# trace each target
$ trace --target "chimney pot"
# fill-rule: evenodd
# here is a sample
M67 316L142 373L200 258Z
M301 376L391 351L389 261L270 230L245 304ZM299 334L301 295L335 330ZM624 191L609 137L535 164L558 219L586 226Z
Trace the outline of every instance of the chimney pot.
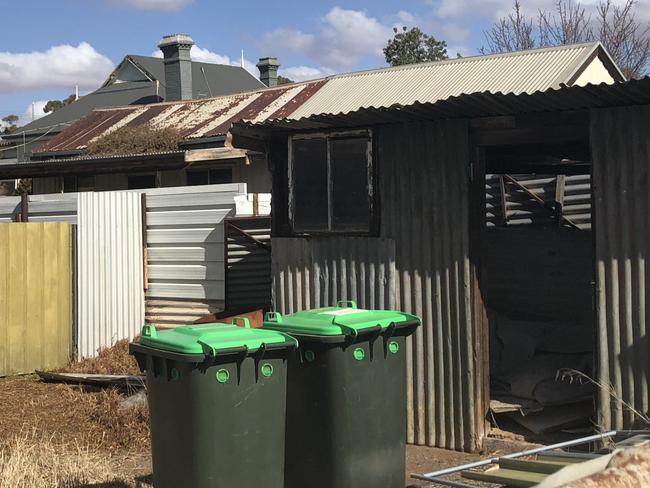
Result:
M273 87L277 86L278 76L278 69L280 65L277 58L273 57L263 57L265 58L260 58L256 66L257 66L260 72L260 79L263 83L269 87Z
M190 53L191 48L194 44L192 37L186 34L176 34L164 36L158 45L163 53L163 60L165 68L165 75L166 101L172 101L191 99L193 94L192 89L192 67Z

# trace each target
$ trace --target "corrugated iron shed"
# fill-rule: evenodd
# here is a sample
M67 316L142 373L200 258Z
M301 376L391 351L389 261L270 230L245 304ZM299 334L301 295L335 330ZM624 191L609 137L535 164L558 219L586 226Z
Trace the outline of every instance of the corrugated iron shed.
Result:
M601 60L615 79L624 79L600 43L589 43L485 56L480 56L336 75L325 79L209 99L101 109L96 110L35 151L41 153L83 150L92 140L124 126L135 126L148 123L155 127L176 127L186 140L225 135L234 123L245 122L253 124L277 120L297 121L320 114L327 119L334 114L342 114L368 109L368 115L381 117L380 109L396 106L433 104L474 93L494 93L529 94L572 84L576 78L595 57ZM456 117L471 114L469 107L465 107L465 112L456 114L452 103L448 108ZM485 101L479 106L486 110Z

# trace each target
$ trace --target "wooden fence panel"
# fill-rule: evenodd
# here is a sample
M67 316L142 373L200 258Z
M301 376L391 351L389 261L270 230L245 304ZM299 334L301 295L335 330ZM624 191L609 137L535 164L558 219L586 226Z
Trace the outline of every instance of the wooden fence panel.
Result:
M71 355L73 322L72 254L72 225L65 223L14 223L0 225L0 376L33 372L38 369L50 369L64 366L69 360Z

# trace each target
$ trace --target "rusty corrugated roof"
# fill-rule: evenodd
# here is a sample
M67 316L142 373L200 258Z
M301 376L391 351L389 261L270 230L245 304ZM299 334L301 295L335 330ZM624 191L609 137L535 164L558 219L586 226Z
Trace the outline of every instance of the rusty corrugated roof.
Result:
M38 148L37 153L64 152L76 151L85 149L89 143L98 138L125 126L137 126L147 123L156 128L174 127L179 130L184 140L225 135L234 122L245 121L256 123L268 119L285 118L299 107L325 84L327 80L318 81L289 85L208 99L97 109Z

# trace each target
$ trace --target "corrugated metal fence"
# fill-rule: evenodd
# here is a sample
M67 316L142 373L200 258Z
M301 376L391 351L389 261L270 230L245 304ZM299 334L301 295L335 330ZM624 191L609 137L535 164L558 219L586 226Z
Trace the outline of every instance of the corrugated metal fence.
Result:
M101 347L111 346L118 340L132 338L141 330L144 320L143 258L141 202L140 194L135 192L91 192L78 194L78 259L77 344L79 357L93 357Z
M184 323L225 308L225 254L224 223L226 217L235 215L235 197L246 193L246 184L228 184L205 186L170 188L147 190L146 199L146 230L148 265L148 287L146 293L146 321L168 325Z
M599 378L604 387L600 392L600 425L604 430L627 428L639 423L639 419L625 403L645 415L649 413L650 346L648 335L648 316L646 308L650 300L650 289L647 285L650 247L650 106L592 110L591 140L593 157L596 251L598 291L597 295ZM613 395L608 391L611 384Z
M72 350L73 294L72 285L72 225L61 223L24 223L20 224L0 224L0 376L32 372L37 369L50 369L65 366L69 360Z

